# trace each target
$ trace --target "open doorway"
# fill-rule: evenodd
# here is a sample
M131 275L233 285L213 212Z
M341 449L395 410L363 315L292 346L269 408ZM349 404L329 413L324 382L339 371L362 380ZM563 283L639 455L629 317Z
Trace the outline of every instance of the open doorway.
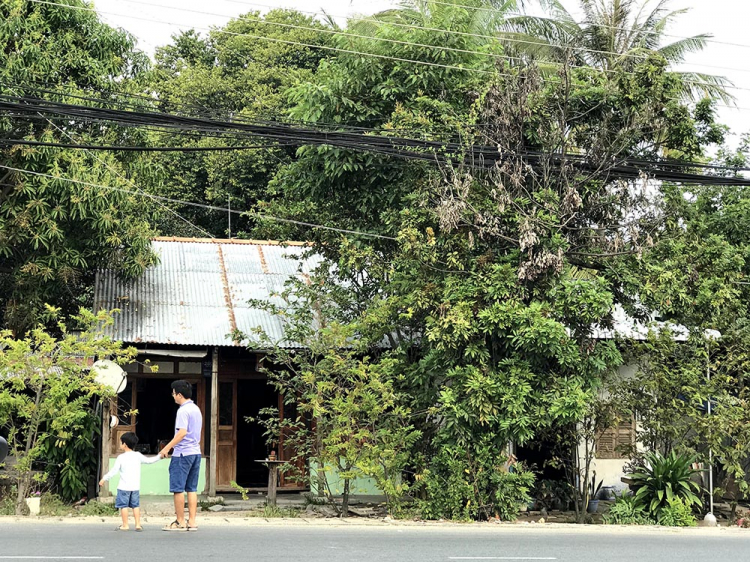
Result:
M275 389L264 379L245 379L237 381L237 465L236 470L237 482L240 486L251 488L266 487L268 482L268 471L265 466L254 461L261 459L265 459L270 451L264 436L264 428L256 422L247 422L246 417L252 417L257 418L261 409L278 406L278 395Z
M136 397L135 402L138 413L135 419L135 431L139 439L137 450L146 454L155 454L174 437L176 414L178 407L173 398L171 386L174 379L139 378L135 380L136 388ZM193 400L198 404L198 383L190 380L193 391Z

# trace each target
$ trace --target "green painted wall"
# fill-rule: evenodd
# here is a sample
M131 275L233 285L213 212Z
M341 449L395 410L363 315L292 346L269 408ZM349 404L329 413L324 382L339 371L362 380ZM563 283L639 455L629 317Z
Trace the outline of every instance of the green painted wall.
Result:
M350 485L350 495L374 495L379 496L384 494L376 485L374 478L354 478ZM331 493L335 496L342 494L344 486L343 480L339 476L337 472L330 466L326 471L326 477ZM311 480L311 494L318 494L317 486L318 480L314 476L317 469L311 469L313 478Z
M169 495L169 476L168 472L169 464L169 460L163 460L156 463L148 465L141 465L141 495ZM206 459L201 457L201 464L198 487L198 494L203 493L205 488L206 468ZM110 480L109 485L109 489L112 494L115 494L119 478L119 474ZM110 458L109 465L110 470L113 468L116 458Z

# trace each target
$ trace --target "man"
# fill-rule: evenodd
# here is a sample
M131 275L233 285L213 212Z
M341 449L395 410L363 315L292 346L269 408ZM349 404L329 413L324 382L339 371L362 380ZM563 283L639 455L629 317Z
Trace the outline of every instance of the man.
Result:
M174 503L176 520L162 529L166 531L197 531L196 521L197 505L197 490L201 458L200 443L202 424L202 415L199 409L192 400L192 387L190 383L184 380L176 380L171 385L173 399L179 407L176 417L175 436L158 454L165 459L169 454L170 449L174 448L169 468L170 491L174 496ZM187 491L188 505L188 519L186 524L184 509L184 495Z

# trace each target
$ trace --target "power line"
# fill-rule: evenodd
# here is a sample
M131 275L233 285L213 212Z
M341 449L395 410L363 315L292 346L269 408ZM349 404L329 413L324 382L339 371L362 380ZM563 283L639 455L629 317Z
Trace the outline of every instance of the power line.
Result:
M202 228L196 225L172 209L162 203L157 202L161 207L175 216L190 226L209 237L214 238L211 234ZM92 153L92 156L102 163L111 171L116 175L140 191L141 191L130 178L126 178L117 170L111 166L109 162L100 158L97 154ZM75 142L73 137L67 132L51 121L47 119L47 121L61 133L71 140ZM88 148L86 152L90 152Z
M438 31L443 33L476 38L499 40L498 36L458 31L389 21L385 21L361 16L347 16L325 12L306 11L295 8L288 8L300 13L318 16L329 16L362 22L373 23L380 25L401 27L427 31ZM507 42L543 46L566 48L568 46L545 42L537 42L504 36L501 40ZM610 54L635 58L642 58L642 56L631 54L625 54L612 51L598 50L580 46L574 49L599 54ZM223 0L229 3L272 9L278 9L280 7L240 0ZM750 69L742 69L697 63L685 63L690 65L723 70L730 70L750 73ZM524 16L527 14L509 12L508 15ZM435 2L431 0L431 3L440 4L448 4L443 2ZM236 16L225 16L235 19L243 19ZM691 37L670 36L688 39ZM121 0L125 2L133 2L133 0ZM491 12L491 8L481 8ZM740 45L749 49L750 45ZM662 35L671 36L666 34Z
M364 56L368 56L382 59L416 64L433 67L437 67L468 72L475 72L488 75L498 75L493 71L469 68L455 65L447 65L443 64L389 56L363 52L324 45L310 44L299 42L244 33L229 32L225 30L213 28L208 28L196 26L190 26L196 29L211 31L236 36L246 37L278 43L333 51ZM28 0L35 3L54 6L97 13L95 9L56 3L43 0ZM100 13L155 23L174 25L174 23L161 20L150 19L126 14L117 14L101 11Z
M331 30L264 20L265 19L243 16L234 16L159 4L137 0L121 0L125 2L140 5L145 5L183 12L222 17L243 21L250 21L278 27L304 30L319 33L323 33L373 41L378 41L398 45L475 55L489 57L495 60L524 61L524 58L480 51L435 45L356 34L349 31ZM492 37L499 43L506 41L551 46L563 46L546 43L536 43L515 38L506 38ZM641 55L625 54L613 52L597 51L581 47L573 47L574 50L583 50L636 58L640 60L645 58ZM750 92L750 88L746 88L727 84L721 87L726 88ZM704 87L703 83L693 80L684 80L684 83ZM617 73L617 70L609 69L598 69L606 73ZM572 68L590 68L582 65L566 65ZM564 64L550 61L552 65L564 68ZM30 0L39 3L48 3L44 0ZM359 54L380 55L369 53L359 52ZM326 48L319 44L316 48ZM225 32L218 29L214 31ZM478 34L470 34L476 37ZM631 71L626 74L633 74Z
M136 94L124 92L113 92L89 87L79 89L88 90L110 96L115 95L149 102L156 105L163 104L173 105L177 108L189 108L199 110L199 115L203 116L216 117L237 122L255 124L277 124L281 122L290 124L307 125L307 122L283 117L273 120L252 118L228 113L217 108L208 108L199 104L176 101L171 99L162 99ZM70 98L79 100L112 105L117 104L127 108L144 109L143 105L139 105L125 101L110 100L80 95L69 92L36 87L0 79L0 84L13 88ZM343 129L361 132L382 132L382 128L368 127L360 125L352 125L344 123L336 123L316 121L315 126L328 126L338 130ZM420 135L420 131L401 128L388 129L391 132L415 134ZM32 84L40 84L50 87L57 86L49 83L32 81Z
M439 0L429 0L429 4L442 5L462 8L475 11L483 11L493 13L502 13L506 15L526 17L530 14L519 12L501 12L494 8L489 8L485 6L473 6L465 4L446 2ZM750 45L728 42L724 42L713 39L713 35L705 34L704 40L708 42L746 48L750 48ZM697 36L683 36L646 30L641 33L646 34L664 36L679 39L693 39ZM595 27L632 32L632 28L615 26L597 23L591 27ZM240 4L245 3L234 0L224 0L232 3L236 3Z
M410 160L419 160L437 163L461 163L473 168L490 168L510 158L524 158L531 168L573 166L582 171L596 171L603 163L591 162L584 154L550 154L526 150L515 152L500 152L497 146L472 145L390 136L296 128L285 124L264 125L213 121L208 119L150 112L137 112L103 108L94 108L35 99L0 96L0 109L7 109L17 113L31 112L52 113L66 118L84 120L97 119L134 127L145 124L181 131L186 129L194 132L231 130L258 137L302 145L327 145L352 150L365 151ZM702 163L670 160L647 160L631 156L605 163L612 178L631 179L642 177L644 173L657 180L708 185L750 185L750 179L699 174L683 171L699 169L728 171L735 174L741 170L731 167L710 166Z
M265 220L284 223L347 234L394 241L398 241L396 237L332 227L290 219L285 219L253 211L240 211L223 207L192 202L169 198L152 194L78 180L57 175L47 174L0 164L1 169L42 177L59 181L64 181L101 189L149 198L154 200L195 207L239 215L250 215Z
M223 29L215 28L208 28L197 26L189 26L195 29L210 31L231 35L245 37L279 43L338 52L399 62L403 62L426 66L443 68L465 72L472 72L487 75L510 77L511 75L498 72L455 65L450 65L391 56L323 45L318 45L256 35L244 33L231 32ZM144 18L137 16L100 11L99 13L173 26L174 22ZM94 9L55 3L44 0L28 0L35 3L50 5L78 10L98 12ZM750 91L750 89L727 84L720 87L736 90ZM682 80L687 84L693 84L699 87L706 87L704 83L688 80ZM715 104L719 106L734 109L741 109L734 106L723 104ZM506 41L515 41L525 43L529 42L506 37ZM551 80L543 80L547 82L556 82ZM544 43L539 43L547 46L551 45ZM446 31L442 30L436 28L437 31ZM677 97L674 101L680 101Z
M153 152L205 152L233 151L267 149L273 149L279 146L289 146L289 144L272 145L230 146L206 147L165 147L118 145L73 144L18 139L0 138L0 144L9 145L42 146L72 149L112 151Z

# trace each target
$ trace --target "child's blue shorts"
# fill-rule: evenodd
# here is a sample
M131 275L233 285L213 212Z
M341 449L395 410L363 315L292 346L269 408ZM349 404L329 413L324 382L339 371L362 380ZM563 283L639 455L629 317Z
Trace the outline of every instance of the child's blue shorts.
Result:
M139 508L139 491L130 491L122 490L118 489L116 498L115 502L115 506L117 509L130 508Z

